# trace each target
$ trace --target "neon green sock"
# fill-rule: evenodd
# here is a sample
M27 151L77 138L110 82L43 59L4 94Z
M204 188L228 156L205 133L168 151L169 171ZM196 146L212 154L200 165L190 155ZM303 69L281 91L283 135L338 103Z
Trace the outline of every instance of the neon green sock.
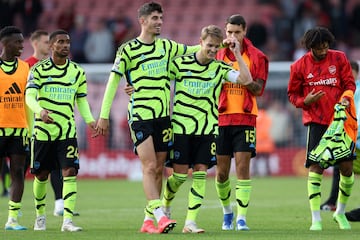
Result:
M151 219L153 220L155 218L153 213L151 209L150 209L148 205L146 206L145 206L144 210L145 220Z
M223 207L230 206L231 202L230 200L231 192L231 188L230 181L229 179L222 183L221 183L216 180L215 181L215 185L217 193L219 199L221 204Z
M251 180L242 180L238 179L236 183L236 191L237 211L237 216L241 216L244 217L246 216L250 198L252 188L251 184Z
M22 204L19 202L17 203L10 200L8 203L8 217L10 218L17 219L19 210L21 209Z
M63 180L63 189L64 209L64 219L72 219L75 208L77 195L77 187L76 176L71 176L69 177L64 177Z
M309 172L308 177L307 185L308 191L308 195L310 206L311 211L320 211L321 199L321 189L322 175L314 172Z
M346 204L351 194L354 183L354 173L352 173L352 175L348 177L344 176L341 173L340 176L339 187L338 202L343 203L341 204Z
M43 181L38 180L35 176L33 184L33 191L35 204L36 216L38 216L45 215L46 197L46 189L48 181L49 180Z
M203 171L196 171L198 172L193 172L193 181L191 189L189 192L188 197L188 209L186 219L186 221L193 221L195 222L197 216L200 208L202 204L203 199L205 195L206 185L206 180L207 172Z
M185 182L187 178L187 174L185 174L173 173L167 180L165 189L164 190L164 194L162 202L165 207L170 207L172 201L175 197L176 193L179 189L181 185Z

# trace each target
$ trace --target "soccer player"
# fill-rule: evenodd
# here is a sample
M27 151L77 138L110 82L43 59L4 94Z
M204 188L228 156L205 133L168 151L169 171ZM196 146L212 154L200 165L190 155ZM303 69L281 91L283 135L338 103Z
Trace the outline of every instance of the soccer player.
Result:
M354 143L356 140L356 127L355 106L353 98L355 89L355 83L350 64L345 54L340 51L329 49L335 41L333 34L327 29L322 27L316 27L305 32L302 40L303 44L308 51L305 55L292 64L290 70L290 79L288 85L288 97L290 102L298 108L302 108L303 114L303 123L308 128L307 151L308 153L317 146L321 138L326 131L334 116L334 107L336 103L340 103L346 107L347 117L343 127L354 133L351 137ZM352 229L345 215L345 208L351 193L354 182L353 165L353 156L346 160L339 163L340 176L339 187L340 188L336 210L332 217L338 224L340 229ZM305 167L309 168L307 185L312 219L310 230L322 230L322 224L320 212L321 194L321 185L324 168L323 170L317 162L309 160L309 155L307 155Z
M144 211L145 215L144 221L140 231L148 233L167 233L175 227L176 221L168 219L162 210L160 196L162 188L163 168L170 142L172 132L169 114L170 102L170 80L168 76L168 65L170 60L177 55L195 52L200 46L189 47L167 39L159 38L163 21L163 10L161 5L155 2L149 2L141 6L138 11L138 17L141 28L141 32L138 37L125 43L119 47L103 98L100 116L97 125L97 133L105 135L109 128L109 117L111 105L121 78L126 78L127 82L133 89L128 106L128 121L136 152L142 164L143 180L143 188L147 200L147 204ZM157 228L154 223L154 217L157 222Z
M10 159L10 177L12 183L10 193L10 198L8 204L8 219L5 225L5 230L26 230L27 228L18 224L18 215L22 205L21 202L24 189L24 172L26 153L29 149L28 136L28 122L24 95L29 67L27 63L19 59L24 47L23 46L24 39L21 30L14 26L7 26L0 30L0 41L3 47L0 57L0 78L1 82L0 87L0 107L1 111L0 118L0 157L4 158L7 157Z
M207 170L216 164L216 152L215 137L218 132L218 101L222 85L223 78L227 81L245 86L251 85L253 81L247 67L240 54L240 44L235 37L229 36L224 42L232 52L239 71L233 70L231 66L221 61L215 60L215 56L221 45L223 40L223 35L220 28L212 25L203 28L201 32L200 44L201 49L194 54L179 57L172 61L170 67L170 79L175 79L174 105L172 114L173 138L173 148L171 155L169 164L173 169L173 173L168 179L164 193L163 204L166 210L169 211L171 203L180 187L186 181L189 168L192 168L192 172L193 182L188 197L188 209L183 233L202 233L206 231L198 227L196 223L196 219L205 194Z
M247 29L245 19L240 15L236 14L229 17L226 21L225 30L227 37L235 37L240 44L240 52L251 73L253 81L247 86L228 82L224 84L221 93L219 103L219 134L216 140L217 165L215 185L219 199L223 208L223 219L222 230L232 230L234 227L233 222L234 214L231 205L231 183L229 177L232 156L234 156L235 162L237 179L235 192L237 205L236 230L249 230L246 221L246 216L252 188L250 176L250 159L256 155L256 120L258 112L256 97L263 93L268 75L268 59L260 50L254 47L250 40L245 37ZM222 48L218 53L216 58L224 61L232 65L234 69L238 70L239 68L233 53L229 48Z
M64 206L63 223L60 231L68 231L73 232L82 230L82 228L75 225L72 220L76 202L77 190L77 185L76 178L79 167L79 162L77 140L74 114L75 100L81 115L89 127L95 131L95 121L93 117L86 97L87 93L86 77L84 71L77 63L73 62L68 58L70 53L70 38L68 32L61 30L57 30L50 34L49 39L51 51L51 57L42 61L31 68L26 89L26 103L35 114L35 120L33 149L32 156L31 171L35 176L33 186L33 191L35 199L36 217L34 226L34 230L46 230L46 219L45 215L46 195L46 190L49 173L53 170L62 170L63 182L63 192Z
M33 55L26 59L25 60L31 67L39 61L46 59L49 55L50 50L49 41L49 35L47 31L43 30L36 30L31 34L30 39L33 50L34 50ZM54 212L53 211L54 216L63 216L64 208L64 202L62 198L62 178L61 171L57 170L53 170L50 175L50 179L51 183L54 193L55 197ZM78 217L79 213L75 212L74 211L73 215Z
M49 55L50 50L49 45L49 35L47 31L43 30L37 30L32 33L30 37L31 45L34 51L32 55L26 59L25 60L30 66L30 67L34 65L39 61L44 59L48 57Z

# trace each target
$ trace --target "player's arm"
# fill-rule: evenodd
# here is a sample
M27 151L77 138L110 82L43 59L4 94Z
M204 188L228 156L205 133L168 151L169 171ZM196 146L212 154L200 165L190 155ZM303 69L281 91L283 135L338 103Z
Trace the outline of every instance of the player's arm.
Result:
M112 104L114 98L116 94L117 88L119 84L121 78L120 75L114 72L111 72L108 80L103 99L101 108L100 117L97 123L96 128L97 134L105 135L107 133L109 126L109 117Z
M85 96L84 97L80 97L76 98L76 101L78 109L80 113L80 114L84 120L91 129L93 133L92 132L92 137L94 137L98 136L98 135L95 129L95 120L91 112L89 104Z
M37 89L33 88L28 88L26 89L25 100L26 104L30 109L33 113L39 114L43 122L48 123L53 123L54 121L52 117L50 116L51 112L52 111L42 108L36 98L37 94Z
M240 53L240 45L239 41L235 38L229 38L224 40L224 43L228 45L230 50L232 51L235 56L237 62L239 66L239 71L235 71L235 70L230 71L230 76L232 76L237 75L236 82L237 83L239 83L244 86L253 85L250 87L254 88L254 82L252 78L249 70L242 57ZM234 79L230 79L231 82Z
M264 85L265 83L265 81L261 79L255 79L254 81L247 85L246 86L246 87L252 94L256 96L260 96L261 93Z

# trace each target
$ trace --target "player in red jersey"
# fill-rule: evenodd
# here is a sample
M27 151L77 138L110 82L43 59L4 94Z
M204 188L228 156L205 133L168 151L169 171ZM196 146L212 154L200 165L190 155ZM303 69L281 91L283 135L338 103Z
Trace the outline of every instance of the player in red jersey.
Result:
M253 81L252 83L246 86L232 83L224 83L221 91L219 103L219 135L216 140L216 153L217 161L216 180L215 185L224 212L222 230L231 230L234 228L233 223L234 214L230 202L230 197L231 187L229 177L232 155L235 158L237 179L235 192L237 205L236 230L249 230L246 221L246 216L252 187L250 176L250 159L255 156L256 152L255 146L256 140L255 128L258 110L255 96L259 96L263 93L268 75L268 59L260 50L253 46L250 40L245 37L246 33L246 23L244 19L241 15L236 14L229 17L226 22L225 31L227 37L235 37L240 44L240 51L243 59L250 71ZM230 48L223 48L218 51L216 58L224 61L231 65L235 70L240 69Z
M30 39L33 50L34 50L33 55L26 59L24 60L29 63L30 67L36 64L37 62L46 58L49 56L50 49L48 32L43 30L37 30L31 34Z
M349 61L343 52L335 50L329 49L335 41L333 34L327 29L322 27L317 27L307 31L304 35L303 40L303 44L308 51L305 55L291 65L290 74L290 79L288 85L288 97L290 102L297 108L302 108L303 114L303 123L308 128L307 151L308 153L316 147L325 132L332 121L334 114L334 106L338 103L347 106L346 112L347 118L344 125L345 131L351 133L349 136L355 143L357 127L354 100L355 83L351 68ZM322 225L320 213L321 195L321 185L324 168L323 170L317 162L311 161L307 155L305 166L309 169L308 176L308 194L312 216L312 224L309 230L322 230ZM339 224L340 229L352 229L345 216L345 207L351 192L354 180L352 156L347 161L343 161L339 163L340 175L340 181L339 185L340 189L337 204L337 208L333 216L334 220Z

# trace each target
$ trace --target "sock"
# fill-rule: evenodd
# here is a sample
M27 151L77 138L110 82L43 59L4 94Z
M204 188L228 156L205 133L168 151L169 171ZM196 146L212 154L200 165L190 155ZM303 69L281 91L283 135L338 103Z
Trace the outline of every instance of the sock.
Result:
M188 197L188 208L187 212L186 221L191 221L196 222L196 218L198 214L200 208L205 195L206 185L206 180L207 172L203 171L197 171L192 173L193 177L193 181L191 189L189 192Z
M154 221L155 217L151 209L149 209L149 206L145 206L144 211L144 216L145 214L144 221L150 220Z
M60 199L55 200L55 204L54 209L57 211L62 211L64 208L64 201L61 197Z
M8 203L8 216L9 220L10 218L16 220L17 220L19 211L21 208L22 204L19 202L14 202L10 200Z
M76 176L71 176L69 177L64 177L63 180L63 190L64 210L64 214L63 216L64 220L67 219L72 219L74 210L75 208L77 193L77 187Z
M46 192L47 184L48 180L44 181L42 181L38 180L35 176L33 184L33 192L35 200L36 216L43 216L45 215L46 197Z
M162 217L165 216L161 208L161 206L162 204L160 199L154 199L149 201L147 206L145 207L151 212L152 212L157 221L158 223Z
M179 189L181 185L185 182L187 178L187 174L173 173L167 180L165 190L164 188L163 201L163 206L166 207L170 207L172 201L175 197L176 193Z
M221 183L216 180L215 181L215 185L218 197L223 208L223 213L225 214L232 213L231 202L230 200L231 192L230 180L228 178L225 182Z
M345 207L351 194L353 185L354 185L354 173L352 173L352 175L348 177L344 176L340 174L339 190L338 199L337 203L338 201L336 212L338 214L344 214L345 212Z
M314 172L309 172L308 175L307 187L308 189L308 196L310 205L310 209L312 213L312 220L313 222L317 221L321 221L320 211L321 199L321 187L322 175Z
M237 211L237 220L242 219L246 220L246 216L250 198L252 188L251 184L251 180L242 180L238 179L236 185L236 191Z

